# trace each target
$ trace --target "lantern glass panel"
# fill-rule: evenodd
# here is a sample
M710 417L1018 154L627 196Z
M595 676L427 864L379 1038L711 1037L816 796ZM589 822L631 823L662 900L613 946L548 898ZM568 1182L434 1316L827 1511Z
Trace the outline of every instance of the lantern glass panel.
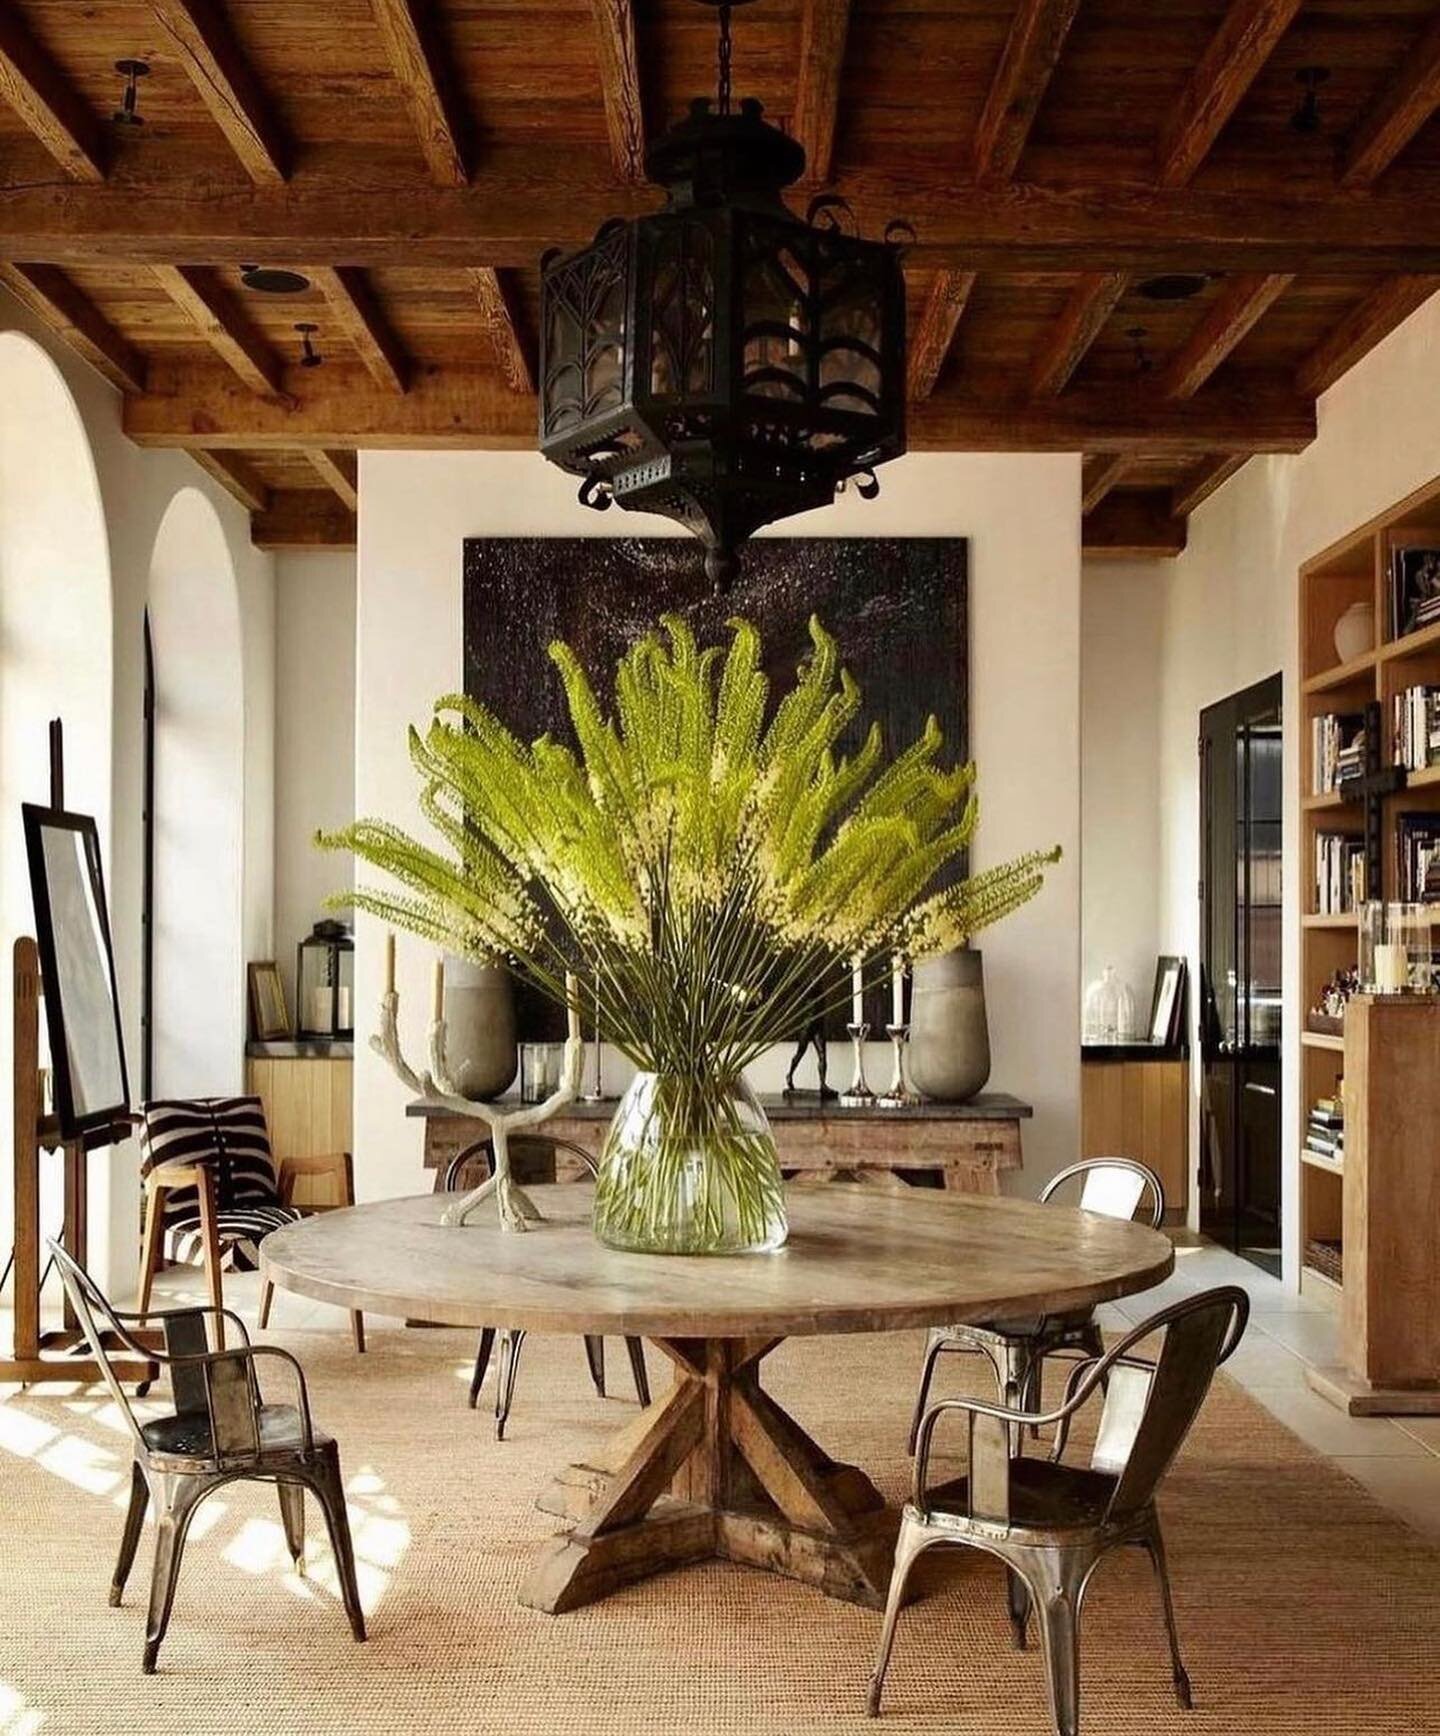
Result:
M783 247L774 252L761 252L752 258L745 278L744 389L749 394L796 402L805 400L808 387L808 348L810 336L805 267L791 249Z
M713 389L714 361L714 239L708 226L700 222L668 223L656 246L652 260L650 393L655 398L708 395Z
M325 1038L348 1039L353 1036L354 958L352 938L340 925L322 924L299 946L297 960L297 1011L298 1033L302 1038Z

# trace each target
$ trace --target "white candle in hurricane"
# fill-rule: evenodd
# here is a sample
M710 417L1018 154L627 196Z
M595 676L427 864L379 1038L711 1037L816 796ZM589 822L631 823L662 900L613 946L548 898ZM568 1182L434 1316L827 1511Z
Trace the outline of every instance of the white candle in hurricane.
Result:
M864 1022L863 998L863 960L857 957L852 963L852 1000L851 1023L857 1026Z
M1407 948L1402 943L1385 943L1376 946L1374 956L1374 971L1377 989L1381 992L1393 993L1403 991L1409 984Z
M567 1037L578 1042L581 1036L578 984L574 972L566 971L565 988L567 1011Z
M904 1025L904 976L905 972L904 961L899 955L895 955L892 961L892 1025L899 1026Z
M432 983L432 1022L439 1023L444 1019L444 966L442 958L437 958L434 964Z
M394 931L387 931L385 936L384 955L384 992L388 995L395 993L396 944Z

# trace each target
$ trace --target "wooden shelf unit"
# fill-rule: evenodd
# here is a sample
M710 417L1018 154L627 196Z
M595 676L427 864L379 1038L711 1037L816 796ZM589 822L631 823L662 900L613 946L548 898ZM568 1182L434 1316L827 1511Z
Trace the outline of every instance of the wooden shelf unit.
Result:
M1381 702L1388 727L1389 701L1396 692L1419 681L1440 684L1440 624L1397 639L1390 639L1389 565L1391 549L1400 544L1431 541L1440 548L1440 482L1440 477L1306 562L1300 567L1298 619L1301 703L1298 721L1300 760L1298 829L1302 883L1300 1017L1304 1016L1333 972L1357 964L1358 928L1355 915L1317 914L1313 870L1316 834L1342 832L1363 836L1363 809L1330 793L1313 794L1311 722L1327 712L1359 711L1369 701ZM1299 1207L1301 1253L1313 1241L1333 1241L1342 1237L1343 1195L1340 1167L1306 1160L1301 1166ZM1303 1130L1315 1099L1337 1092L1344 1074L1344 1038L1302 1031L1297 1125ZM1393 824L1396 811L1440 806L1440 766L1410 773L1405 789L1384 798L1383 885L1386 898L1395 897L1397 877ZM1333 634L1338 619L1354 602L1369 600L1374 606L1377 642L1369 650L1342 663L1336 661ZM1343 1288L1309 1265L1302 1268L1302 1289L1336 1302Z

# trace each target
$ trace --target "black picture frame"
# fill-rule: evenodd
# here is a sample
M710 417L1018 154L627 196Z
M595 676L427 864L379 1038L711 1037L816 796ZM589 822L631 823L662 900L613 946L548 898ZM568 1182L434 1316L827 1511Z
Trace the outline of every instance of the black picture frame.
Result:
M1185 1029L1187 986L1187 961L1180 955L1158 955L1149 1015L1148 1040L1156 1046L1172 1048L1180 1044Z
M61 1139L70 1140L126 1122L131 1116L130 1092L98 833L93 817L26 802L22 811L54 1086L54 1104Z

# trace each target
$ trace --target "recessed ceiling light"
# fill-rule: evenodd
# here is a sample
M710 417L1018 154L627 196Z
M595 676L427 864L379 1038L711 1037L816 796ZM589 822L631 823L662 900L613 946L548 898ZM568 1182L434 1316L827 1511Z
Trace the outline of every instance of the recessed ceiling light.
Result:
M303 293L310 288L310 280L296 271L253 264L241 264L241 281L248 290L275 295L293 295Z
M1190 299L1202 292L1208 281L1205 273L1169 273L1154 276L1140 281L1136 286L1139 294L1147 299L1158 302L1172 302Z

